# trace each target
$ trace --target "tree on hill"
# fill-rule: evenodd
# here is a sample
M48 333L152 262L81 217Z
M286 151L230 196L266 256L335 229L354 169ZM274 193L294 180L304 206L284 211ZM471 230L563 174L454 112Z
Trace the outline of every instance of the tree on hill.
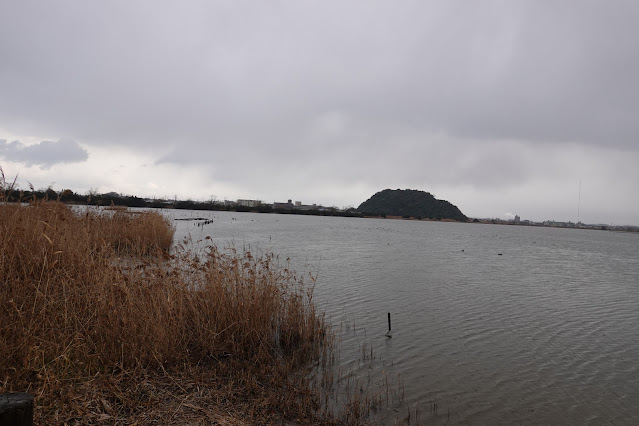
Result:
M447 201L436 199L433 195L428 192L416 190L396 190L386 189L377 193L359 206L357 210L362 213L369 215L383 216L387 215L394 216L437 219L451 219L459 221L467 221L468 219L456 206Z

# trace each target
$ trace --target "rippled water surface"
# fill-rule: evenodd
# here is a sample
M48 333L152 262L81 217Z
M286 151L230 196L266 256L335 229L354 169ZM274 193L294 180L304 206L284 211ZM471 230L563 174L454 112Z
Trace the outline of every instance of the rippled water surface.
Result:
M310 271L317 276L315 298L334 324L353 324L343 336L340 360L345 366L359 357L362 342L371 345L376 358L386 371L402 376L408 405L421 407L421 420L428 423L519 424L631 424L639 421L639 235L598 231L472 224L218 212L169 211L169 217L203 217L214 222L200 227L197 221L176 221L178 236L190 235L196 241L210 235L216 245L275 252L282 259L290 258L297 272ZM392 338L386 338L388 312L392 314Z

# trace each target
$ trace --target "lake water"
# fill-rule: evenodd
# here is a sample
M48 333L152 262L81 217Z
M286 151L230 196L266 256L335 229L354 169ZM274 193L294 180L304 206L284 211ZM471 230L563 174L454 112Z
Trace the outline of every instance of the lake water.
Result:
M406 402L411 409L418 405L422 423L481 424L631 424L639 421L639 234L516 226L220 212L171 211L164 212L172 218L203 217L214 222L200 227L197 221L175 221L177 238L190 234L195 242L209 235L215 245L278 253L281 259L289 258L296 271L317 274L315 299L335 326L341 325L340 364L355 367L355 374L364 377L371 368L402 377ZM362 343L372 347L375 363L358 367ZM385 337L388 311L392 314L392 338Z

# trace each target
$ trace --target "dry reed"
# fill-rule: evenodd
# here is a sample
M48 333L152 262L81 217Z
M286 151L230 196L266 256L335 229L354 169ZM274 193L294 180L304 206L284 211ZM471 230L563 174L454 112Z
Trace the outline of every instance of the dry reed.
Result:
M174 246L172 225L160 214L148 212L133 214L122 208L88 209L80 213L57 201L30 199L28 203L6 203L14 192L15 182L7 182L0 166L0 392L25 391L36 396L35 424L227 424L232 425L297 423L306 424L358 424L371 422L370 412L384 405L383 395L389 396L388 376L378 390L364 393L360 380L351 381L354 372L335 369L335 335L313 303L313 276L309 286L271 254L256 258L251 253L221 252L210 246L206 256L192 256L187 241ZM374 357L364 344L361 362L371 363Z
M164 217L155 213L130 214L120 211L75 213L63 203L33 200L27 205L4 203L8 191L14 189L1 176L0 201L0 392L27 391L36 396L36 423L47 424L110 422L115 423L269 424L290 421L305 423L331 423L335 421L329 413L320 411L320 398L308 378L314 365L325 363L333 341L323 317L313 305L312 289L272 256L256 258L249 253L221 253L212 247L206 259L193 259L186 250L169 253L174 230Z

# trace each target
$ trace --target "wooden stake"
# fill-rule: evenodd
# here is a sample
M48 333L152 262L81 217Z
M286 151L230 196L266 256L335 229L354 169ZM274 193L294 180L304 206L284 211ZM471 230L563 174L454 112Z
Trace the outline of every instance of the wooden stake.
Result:
M388 332L384 335L387 337L393 337L390 335L391 329L391 315L389 311L388 316Z

